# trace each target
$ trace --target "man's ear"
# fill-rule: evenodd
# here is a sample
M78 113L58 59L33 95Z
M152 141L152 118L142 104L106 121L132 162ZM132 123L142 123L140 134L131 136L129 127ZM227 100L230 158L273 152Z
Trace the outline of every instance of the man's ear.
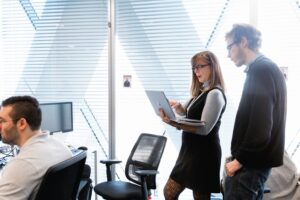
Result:
M17 121L17 125L18 129L23 130L25 130L28 125L28 124L25 118L22 118Z
M240 43L240 45L244 48L248 48L248 40L244 37L242 37Z

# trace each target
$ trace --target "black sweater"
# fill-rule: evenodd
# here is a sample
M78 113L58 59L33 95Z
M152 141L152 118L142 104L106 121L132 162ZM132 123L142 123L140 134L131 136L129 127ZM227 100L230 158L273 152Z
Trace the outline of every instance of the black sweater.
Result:
M283 164L283 158L285 133L286 113L286 86L283 74L279 69L276 64L264 56L260 56L250 65L248 70L241 99L236 117L231 144L231 151L233 158L236 158L243 166L253 168L267 168L279 166Z

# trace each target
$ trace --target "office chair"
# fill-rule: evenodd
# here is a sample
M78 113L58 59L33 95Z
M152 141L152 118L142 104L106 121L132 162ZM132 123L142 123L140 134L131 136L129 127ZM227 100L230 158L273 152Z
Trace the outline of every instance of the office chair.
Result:
M82 177L83 170L84 168L87 155L85 151L79 151L76 155L49 168L46 173L43 179L37 194L35 200L76 200L77 193L80 181Z
M91 200L93 188L92 180L90 177L91 173L91 169L90 165L86 164L85 164L82 175L79 186L77 194L77 200ZM75 154L77 150L78 151L82 150L83 151L87 151L88 149L87 147L83 146L79 147L75 150Z
M91 173L91 167L87 164L85 164L82 176L80 182L77 195L77 199L80 200L91 200L92 194L93 189L92 180L90 177Z
M125 174L127 179L132 182L118 181L112 181L111 166L113 164L119 163L122 161L114 160L100 161L101 163L106 164L107 182L103 182L98 184L93 188L96 194L101 196L105 199L114 200L137 199L135 200L147 200L150 189L156 189L156 176L158 167L167 141L166 137L146 133L142 133L137 140L127 160L125 170Z

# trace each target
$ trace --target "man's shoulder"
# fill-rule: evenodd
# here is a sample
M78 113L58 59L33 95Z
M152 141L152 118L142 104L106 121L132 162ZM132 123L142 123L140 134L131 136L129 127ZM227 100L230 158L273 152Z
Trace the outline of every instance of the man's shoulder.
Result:
M277 65L274 61L267 57L263 55L259 57L253 64L253 68L258 70L262 70L270 68L277 67Z
M41 136L37 137L29 143L23 148L21 148L19 156L27 160L31 160L33 162L39 162L39 160L43 159L48 158L47 160L51 161L52 160L62 160L72 156L72 154L70 150L67 146L67 145L57 139L51 136L39 135Z

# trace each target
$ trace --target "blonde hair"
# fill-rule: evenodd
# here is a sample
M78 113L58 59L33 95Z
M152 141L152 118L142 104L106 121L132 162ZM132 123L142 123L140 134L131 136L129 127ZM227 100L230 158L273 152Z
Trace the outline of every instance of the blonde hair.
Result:
M211 70L209 85L208 90L218 86L219 87L224 90L225 90L225 86L223 77L221 69L219 62L217 58L212 52L208 51L203 51L194 55L191 59L191 63L192 67L196 65L197 59L200 59L208 64ZM198 96L201 91L203 91L203 83L200 83L194 71L192 71L192 81L190 91L191 96L194 97Z

